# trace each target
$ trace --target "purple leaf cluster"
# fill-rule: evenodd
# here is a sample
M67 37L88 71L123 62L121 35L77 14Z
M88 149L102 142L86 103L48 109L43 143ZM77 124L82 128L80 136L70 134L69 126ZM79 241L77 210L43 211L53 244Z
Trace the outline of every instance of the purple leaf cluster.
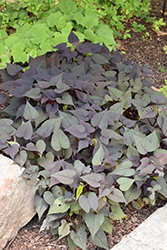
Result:
M42 229L51 227L53 232L62 229L60 223L68 223L63 219L68 217L71 221L73 230L69 235L69 242L73 240L80 247L80 236L78 232L82 228L84 232L90 232L93 243L97 237L107 231L110 224L109 218L114 219L125 216L120 211L119 203L128 203L134 200L146 198L152 205L159 195L167 198L167 185L166 181L167 169L167 99L160 93L155 91L151 88L152 82L148 77L152 72L146 67L141 67L131 61L123 61L122 55L116 50L112 55L106 46L87 42L81 42L72 31L69 37L70 47L63 43L56 46L56 51L30 60L28 69L18 78L18 74L21 70L20 66L12 64L7 64L7 68L0 71L0 73L5 81L1 85L1 89L10 94L10 99L0 94L0 104L7 103L6 107L1 112L4 118L0 119L0 150L26 169L23 174L26 178L38 178L39 182L35 205L40 219L45 211L49 209L48 215L42 224ZM112 211L116 205L118 213ZM83 218L90 218L91 220L86 219L86 224ZM77 227L73 221L78 221ZM154 190L154 197L150 190ZM92 228L91 219L94 226Z

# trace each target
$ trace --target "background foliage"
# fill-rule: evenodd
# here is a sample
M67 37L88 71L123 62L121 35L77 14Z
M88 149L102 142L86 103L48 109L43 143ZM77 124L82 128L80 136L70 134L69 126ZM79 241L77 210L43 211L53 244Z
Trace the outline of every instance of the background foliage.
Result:
M124 22L133 16L139 16L144 19L149 13L150 0L141 1L137 0L119 1L112 0L108 1L89 0L85 1L61 0L58 2L51 0L46 1L28 0L24 1L18 0L14 2L6 1L1 2L0 25L0 68L6 67L6 62L10 63L11 61L24 64L26 66L29 60L29 56L34 57L42 55L48 51L52 51L54 46L62 42L68 42L68 36L72 28L81 41L88 40L96 43L105 44L110 50L114 49L116 45L115 38L121 36L125 38L129 37L129 31L125 30ZM137 26L132 27L137 30Z

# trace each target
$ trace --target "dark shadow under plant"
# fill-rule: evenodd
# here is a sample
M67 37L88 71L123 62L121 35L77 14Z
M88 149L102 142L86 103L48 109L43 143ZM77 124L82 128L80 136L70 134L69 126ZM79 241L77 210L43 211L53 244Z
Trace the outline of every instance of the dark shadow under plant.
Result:
M10 97L0 94L0 105L7 101L7 106L1 113L4 118L0 120L0 146L1 152L10 157L21 166L27 167L22 174L27 179L38 178L37 192L35 199L35 204L39 219L47 213L40 230L51 228L51 233L59 235L59 239L68 235L68 242L71 250L78 246L82 249L86 250L87 237L95 245L108 249L106 233L112 234L112 225L111 220L120 220L126 216L120 208L120 203L127 204L132 202L136 208L146 204L155 204L157 197L167 199L167 125L167 100L164 95L151 89L152 83L148 76L153 73L145 66L141 67L130 60L124 62L121 54L117 50L112 56L106 47L86 42L80 43L77 37L71 32L69 38L71 48L67 47L65 43L56 46L57 52L49 53L30 60L29 69L24 72L19 79L14 80L21 70L19 65L7 64L7 68L0 71L0 73L5 81L1 86L1 90L7 91Z

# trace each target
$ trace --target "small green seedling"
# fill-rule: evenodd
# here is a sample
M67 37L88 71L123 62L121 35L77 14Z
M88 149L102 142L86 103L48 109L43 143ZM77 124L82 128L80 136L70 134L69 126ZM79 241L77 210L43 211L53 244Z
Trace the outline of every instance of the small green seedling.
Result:
M166 25L166 24L167 23L163 22L163 18L161 18L161 19L153 21L153 30L155 31L160 30L160 27Z
M147 41L150 36L149 32L145 32L145 33L142 37L144 43L146 41L146 39Z
M167 80L165 80L165 85L161 88L160 89L164 96L167 97Z
M139 32L143 31L141 30L146 30L145 26L141 24L139 24L135 22L132 24L134 31Z
M167 46L166 44L163 48L163 49L165 52L166 55L167 53Z

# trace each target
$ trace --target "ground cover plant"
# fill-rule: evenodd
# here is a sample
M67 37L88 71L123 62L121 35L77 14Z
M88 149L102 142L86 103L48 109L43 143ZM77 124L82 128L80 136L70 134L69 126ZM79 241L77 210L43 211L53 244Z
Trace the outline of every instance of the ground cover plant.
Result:
M0 104L7 102L7 107L0 112L3 117L0 121L0 146L1 152L11 158L22 167L26 168L23 175L26 179L38 178L35 204L39 219L43 218L42 230L50 228L53 234L58 234L60 239L66 236L71 250L77 246L86 250L87 237L95 245L108 249L106 233L112 234L112 220L120 220L126 216L122 211L120 205L132 202L135 208L139 208L146 204L154 205L158 196L163 199L167 198L166 168L167 158L167 131L166 127L167 115L167 100L164 95L151 89L152 83L148 76L153 73L145 66L141 67L131 61L123 61L122 55L117 51L112 55L106 46L87 42L81 42L72 31L67 39L72 46L68 48L66 42L56 46L57 51L50 52L34 59L30 59L30 67L18 78L22 69L18 64L7 64L7 68L0 71L5 82L1 85L1 89L10 94L9 98L4 94L0 93Z
M165 80L165 85L161 88L160 89L162 93L163 93L166 98L167 96L167 80Z
M46 1L44 0L40 1L34 0L24 1L18 0L13 2L3 1L0 6L1 10L0 17L0 68L6 67L6 62L8 63L12 62L24 64L24 67L28 65L29 56L34 57L39 56L49 51L52 51L53 46L63 42L68 42L68 37L71 30L72 29L82 42L85 39L95 43L103 43L112 50L117 44L115 40L118 37L122 37L125 39L130 37L129 30L126 30L123 23L134 16L145 18L149 13L150 0L140 1L133 0L123 1L104 1L94 0L84 1L62 0L57 2L52 0ZM133 28L139 31L145 27L139 27L138 23L134 23Z

